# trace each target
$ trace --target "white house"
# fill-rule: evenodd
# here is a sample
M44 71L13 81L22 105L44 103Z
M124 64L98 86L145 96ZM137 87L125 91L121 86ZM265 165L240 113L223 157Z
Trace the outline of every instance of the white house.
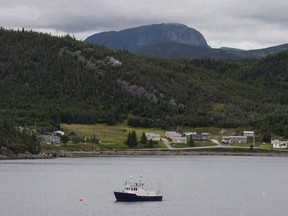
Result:
M172 142L177 143L187 143L187 137L182 137L182 135L181 134L174 131L166 131L165 136L167 138L172 140Z
M228 142L233 143L247 143L247 136L230 136L230 141Z
M192 140L201 140L199 141L204 140L209 140L209 133L203 133L189 132L185 132L185 135L188 139L188 137L190 138L191 136Z
M149 140L156 141L160 141L161 138L159 134L153 133L145 133L145 135L148 141Z
M177 136L181 137L182 135L174 131L166 131L165 133L165 137L171 139L174 137L178 137Z
M247 137L253 137L254 135L254 131L243 131L243 135Z
M187 137L175 137L171 140L175 143L185 143L186 145L187 141Z
M271 140L271 144L273 145L273 148L288 148L288 140L278 140L274 139L276 140Z

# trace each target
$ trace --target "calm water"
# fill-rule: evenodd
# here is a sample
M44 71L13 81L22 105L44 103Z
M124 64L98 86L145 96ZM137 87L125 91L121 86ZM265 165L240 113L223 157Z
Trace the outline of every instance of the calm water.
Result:
M170 156L168 157L111 157L89 158L63 158L47 160L22 160L0 161L0 216L7 216L99 216L112 216L116 215L127 216L133 215L148 216L180 216L184 215L203 216L288 216L288 204L287 200L288 194L288 158L254 157L226 157L219 156L215 157L197 156ZM116 189L121 189L124 182L131 175L138 176L141 168L145 178L150 186L157 187L161 181L164 196L162 202L126 203L116 202L112 192Z

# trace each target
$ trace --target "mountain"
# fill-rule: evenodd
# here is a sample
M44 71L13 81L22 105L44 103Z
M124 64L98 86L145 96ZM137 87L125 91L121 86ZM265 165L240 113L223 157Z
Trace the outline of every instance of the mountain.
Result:
M174 43L157 43L159 44L154 44L146 46L134 52L139 55L151 57L172 58L203 58L226 59L233 59L256 58L261 58L271 54L274 54L288 49L288 44L285 44L267 48L254 50L242 50L231 48L220 48L218 49L206 47L194 46L184 44Z
M236 51L229 49L213 49L209 47L198 46L194 46L185 44L171 42L167 43L161 43L149 45L139 49L134 53L143 56L151 57L170 58L205 58L226 59L238 59L241 52Z
M259 58L288 49L288 44L281 45L267 48L247 51L233 48L222 48L216 49L209 46L201 33L194 29L181 24L176 24L169 23L165 24L155 24L128 29L116 32L117 31L106 32L95 34L87 38L84 42L100 45L119 50L126 50L142 56L168 58L204 58L227 59Z
M137 51L138 49L149 45L154 44L169 42L173 42L195 46L208 47L207 43L205 39L200 32L194 29L181 24L174 24L168 23L166 24L156 24L132 28L116 32L117 31L106 32L95 34L87 38L85 42L91 43L99 45L103 45L110 48L130 51L133 52Z
M31 32L7 30L0 28L0 121L12 122L20 126L31 127L37 126L38 131L50 129L58 126L62 123L79 123L92 124L97 122L112 124L127 121L130 125L142 127L159 127L171 129L178 125L190 127L239 127L256 128L259 133L273 133L284 136L288 136L288 83L288 51L266 57L259 60L246 60L184 59L163 59L140 57L124 51L119 51L78 41L68 36L62 37L53 37L47 34Z
M244 52L243 53L250 57L252 57L259 58L264 57L268 55L275 54L288 49L288 44L282 44L284 45L280 45L266 48L253 50L249 50Z

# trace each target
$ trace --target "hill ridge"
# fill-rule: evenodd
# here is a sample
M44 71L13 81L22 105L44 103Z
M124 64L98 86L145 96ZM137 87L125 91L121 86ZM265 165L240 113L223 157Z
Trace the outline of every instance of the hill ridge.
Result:
M53 37L48 35L33 32L0 30L0 105L0 120L5 119L10 122L15 122L20 125L33 126L37 123L37 128L58 128L60 123L83 123L88 124L101 123L114 124L125 121L140 127L161 127L167 129L174 128L178 125L195 128L200 127L252 127L263 132L271 132L288 138L288 114L287 67L288 51L281 52L258 60L238 60L192 59L166 59L139 57L128 52L109 49L102 46L96 46L79 41L68 36L62 37Z

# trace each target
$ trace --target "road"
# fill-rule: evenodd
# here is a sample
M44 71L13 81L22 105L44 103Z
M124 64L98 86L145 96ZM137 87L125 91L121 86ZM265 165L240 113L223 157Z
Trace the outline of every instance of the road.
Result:
M175 148L170 145L170 144L169 140L165 138L162 138L162 140L165 146L170 150L180 150L197 149L203 149L220 148L239 148L248 149L251 147L246 147L242 146L244 147L237 146L223 145L215 139L211 139L211 141L215 144L217 145L215 146L211 146L195 147L178 148ZM254 149L262 149L260 148L254 147Z
M197 147L193 147L179 148L175 148L171 146L169 140L165 138L162 138L162 140L164 144L168 149L172 150L175 149L173 150L177 149L175 150L194 149L201 149L212 148L210 147L214 148L225 147L227 146L225 146L220 143L215 139L211 139L211 141L215 144L217 145L215 146L211 146Z
M175 149L169 144L171 143L167 140L169 139L163 138L162 139L162 140L165 146L169 149Z
M218 140L214 139L210 139L212 142L218 146L223 146Z

